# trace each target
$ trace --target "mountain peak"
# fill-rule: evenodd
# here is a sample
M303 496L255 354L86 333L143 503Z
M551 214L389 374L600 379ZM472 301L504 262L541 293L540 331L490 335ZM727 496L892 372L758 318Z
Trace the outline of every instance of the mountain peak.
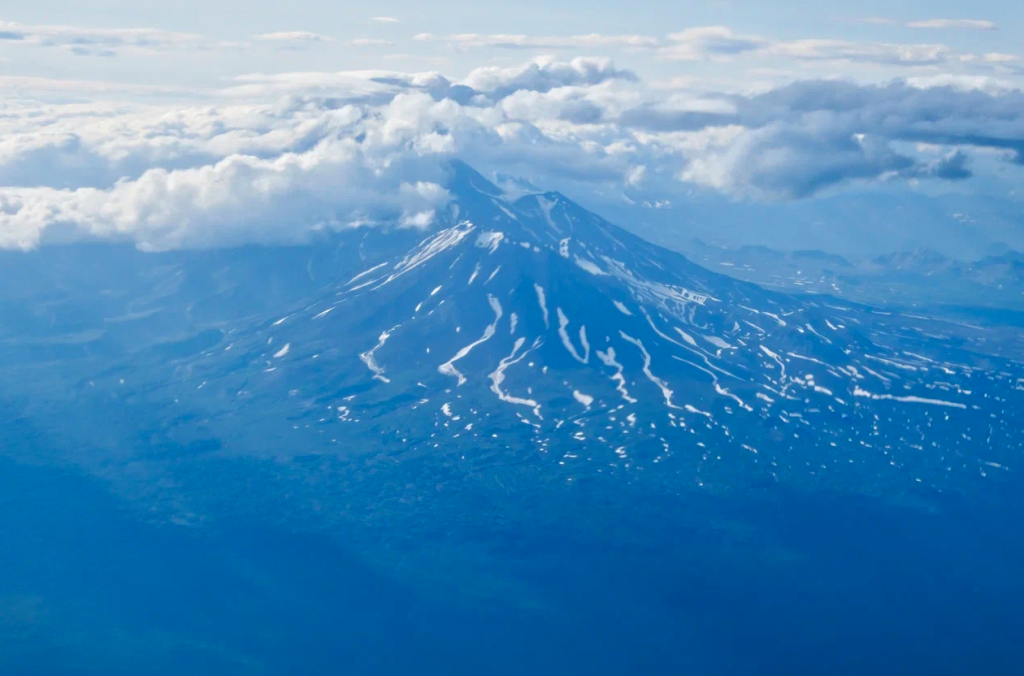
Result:
M504 195L503 191L466 162L460 159L452 159L447 164L446 168L449 174L445 187L458 197L463 197L469 194L481 193L488 196L500 198Z

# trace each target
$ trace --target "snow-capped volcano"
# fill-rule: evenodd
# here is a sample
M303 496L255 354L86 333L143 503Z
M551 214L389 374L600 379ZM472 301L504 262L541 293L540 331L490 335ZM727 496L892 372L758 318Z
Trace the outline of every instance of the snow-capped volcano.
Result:
M922 483L942 490L953 473L978 477L1005 464L1020 422L1007 406L994 415L991 404L1018 395L1014 367L988 368L978 355L951 347L941 324L927 318L894 317L828 299L794 298L710 272L676 254L645 242L554 192L511 197L464 164L455 164L449 189L454 194L446 215L414 245L381 252L349 276L326 285L278 316L228 330L220 341L178 365L170 388L187 386L192 392L176 396L178 404L233 418L264 406L275 414L252 416L245 433L278 440L281 446L335 452L340 446L372 452L382 439L415 453L445 453L469 463L482 457L521 458L538 453L568 481L584 472L639 472L658 464L699 486L728 487L738 467L775 479L811 476L828 482L838 476L877 485Z

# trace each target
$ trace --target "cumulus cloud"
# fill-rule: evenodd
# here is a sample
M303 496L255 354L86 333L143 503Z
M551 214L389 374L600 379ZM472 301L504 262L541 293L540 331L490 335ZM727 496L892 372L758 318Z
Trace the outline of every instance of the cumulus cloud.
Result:
M731 193L753 191L769 197L799 198L805 197L831 185L850 180L876 178L889 173L908 171L914 164L913 160L896 152L885 139L861 134L852 135L823 123L810 127L791 125L779 122L742 134L732 143L695 157L681 175L682 179Z
M133 241L144 249L220 246L245 243L302 243L321 230L358 226L385 220L411 225L427 225L447 200L447 192L436 183L442 175L439 163L431 158L431 139L415 115L436 102L423 95L399 95L375 123L362 124L360 111L342 111L347 133L321 133L321 139L306 150L291 150L268 158L235 151L218 160L178 169L151 168L135 178L122 179L107 187L54 188L41 186L0 188L0 246L25 248L50 241L86 236ZM215 152L214 138L205 150Z
M885 85L864 86L849 82L799 82L754 98L750 106L751 120L765 119L765 111L757 111L759 105L778 106L806 117L818 113L831 114L832 120L864 133L874 133L886 139L942 145L960 145L1002 149L1012 152L1014 160L1020 162L1024 144L1024 94L1019 89L1000 96L993 96L980 91L959 91L942 87L920 89L900 81Z
M431 223L448 196L438 183L446 161L458 156L491 166L525 167L539 164L584 180L621 178L629 162L613 158L572 133L548 134L527 119L515 119L499 102L519 92L551 93L558 89L585 89L616 78L636 79L605 60L578 59L571 62L535 61L516 68L482 70L466 79L481 91L431 73L404 75L377 72L336 74L329 79L336 85L375 93L374 101L351 103L344 96L290 96L271 103L189 108L92 104L8 107L5 125L0 155L0 247L26 247L70 237L98 237L130 240L147 249L214 246L248 242L298 242L321 230L388 221L416 227ZM472 92L467 101L459 88Z
M966 156L958 151L938 163L922 164L898 144L923 143L952 148L982 148L1003 152L1010 161L1020 164L1024 155L1024 96L1019 90L997 95L948 87L919 88L900 81L878 87L838 81L803 81L751 97L731 96L728 100L736 108L734 113L701 113L666 111L650 105L629 111L624 118L630 125L660 133L703 133L714 128L739 130L732 137L689 154L689 163L680 175L685 180L733 194L780 198L800 198L853 180L884 179L910 175L949 179L967 178Z
M473 70L461 84L477 91L484 92L492 99L501 99L521 90L535 91L543 93L559 87L596 85L612 80L638 81L637 75L630 71L616 68L612 60L595 58L578 58L568 62L547 58L541 58L520 66L509 68L485 67Z
M564 62L550 57L541 57L513 67L482 67L473 70L462 80L453 80L435 72L409 74L398 71L367 71L309 72L246 75L235 78L237 84L224 90L223 95L235 97L252 97L286 94L321 94L327 91L336 92L339 100L351 103L385 102L402 91L424 91L438 99L449 98L465 105L476 104L487 105L521 91L548 92L556 88L593 86L612 81L637 82L639 78L631 71L617 68L611 60L602 58L578 58Z
M81 236L125 240L147 249L222 246L251 242L303 242L326 230L382 223L421 228L446 215L446 164L457 157L484 171L520 176L543 188L572 186L605 194L630 194L638 204L658 189L662 197L682 182L749 199L800 199L852 182L908 180L955 181L971 178L971 157L981 150L1021 164L1024 153L1024 93L1003 87L988 91L966 82L896 82L874 86L841 81L804 81L750 95L657 89L605 59L541 59L508 68L482 67L457 80L433 72L364 71L255 74L236 79L219 97L192 104L107 102L50 104L10 99L0 102L0 247L27 247Z

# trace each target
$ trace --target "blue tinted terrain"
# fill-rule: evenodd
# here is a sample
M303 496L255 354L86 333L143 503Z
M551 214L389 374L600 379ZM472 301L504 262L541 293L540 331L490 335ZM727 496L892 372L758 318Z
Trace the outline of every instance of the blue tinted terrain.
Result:
M807 496L772 488L742 499L646 497L631 488L612 506L603 486L526 503L520 494L486 504L463 498L435 500L432 515L473 507L480 510L473 523L403 524L381 531L357 524L322 532L226 520L208 532L145 523L96 482L63 471L3 462L5 551L3 593L4 663L13 673L333 673L340 667L364 672L559 673L569 669L605 673L634 668L705 673L820 673L826 664L830 673L956 673L967 667L988 673L1011 673L1023 657L1017 637L1021 546L1004 529L1020 521L989 523L990 515L949 503L939 515L830 494ZM557 523L557 514L592 520L622 537L603 537L589 528ZM619 512L633 502L646 502L642 516Z
M554 192L510 198L465 165L455 164L449 182L455 199L446 221L429 230L346 230L307 247L154 254L108 245L73 245L0 255L0 671L19 674L650 673L735 674L1016 674L1024 664L1020 609L1024 604L1024 503L1017 471L1024 435L1024 374L1015 319L985 309L946 314L880 309L825 295L786 295L716 273L628 233Z

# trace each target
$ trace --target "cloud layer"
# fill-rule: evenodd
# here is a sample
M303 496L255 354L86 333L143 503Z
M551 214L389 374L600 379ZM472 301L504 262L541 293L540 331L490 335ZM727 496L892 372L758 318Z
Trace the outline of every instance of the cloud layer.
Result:
M387 223L424 228L446 212L445 163L456 156L484 171L519 175L542 187L570 187L639 202L696 187L748 199L801 199L852 183L968 180L979 155L1019 165L1024 161L1024 94L1017 90L984 91L972 86L899 81L878 86L842 81L802 81L752 94L719 93L650 85L606 59L539 59L508 68L482 67L457 80L432 72L366 71L289 73L241 77L203 105L145 105L137 103L42 103L13 99L0 103L0 248L26 248L85 236L128 241L148 250L307 241L324 230ZM712 31L678 38L723 53L764 48L750 38Z
M926 43L861 42L847 40L818 38L787 40L772 39L756 35L739 34L724 25L692 28L669 34L667 42L658 48L658 53L665 59L677 61L724 60L744 55L757 58L801 62L845 63L866 65L914 67L955 66L965 68L997 64L1008 64L1019 60L1015 55L994 53L978 54L956 50L944 44ZM908 27L957 27L958 23L947 19L910 23ZM988 22L968 22L983 24Z
M16 43L23 45L58 48L77 55L86 56L112 56L122 53L155 53L161 50L201 47L204 43L202 36L149 28L130 28L108 29L90 28L56 25L27 25L0 20L0 41Z

